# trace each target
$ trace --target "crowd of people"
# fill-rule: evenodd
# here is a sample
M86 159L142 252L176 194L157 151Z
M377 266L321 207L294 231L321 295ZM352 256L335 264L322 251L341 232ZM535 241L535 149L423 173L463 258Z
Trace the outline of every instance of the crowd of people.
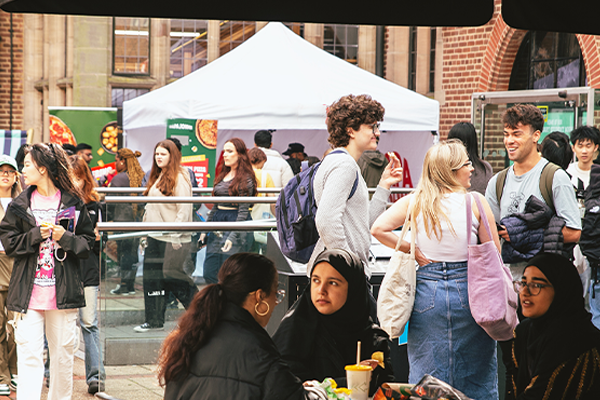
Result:
M168 399L207 399L212 398L287 399L324 398L317 384L329 376L345 386L345 366L358 362L373 369L368 393L372 396L382 383L395 381L390 336L379 327L369 261L371 234L385 246L397 248L397 229L409 221L414 224L416 291L408 329L409 383L417 383L426 373L442 380L474 399L500 399L498 379L506 379L505 399L600 399L600 233L594 219L600 200L600 167L594 164L600 142L600 132L594 127L580 127L568 135L555 131L539 144L544 118L537 107L517 104L502 114L504 143L511 166L494 175L490 164L479 157L475 126L464 121L455 125L445 139L427 150L421 175L416 190L387 208L391 187L402 181L404 169L396 155L378 153L379 125L386 112L380 103L366 95L347 95L327 107L327 127L332 154L325 155L314 177L315 223L319 237L307 265L308 285L281 320L273 338L264 329L286 294L280 287L276 264L265 256L265 238L248 231L154 232L141 240L128 238L117 241L119 284L109 293L120 296L135 295L139 246L144 248L143 270L144 322L133 329L138 332L163 329L168 303L179 301L186 310L161 347L158 377ZM90 169L91 149L39 143L22 148L22 164L7 156L0 156L0 374L0 396L17 389L17 399L40 398L45 374L44 346L48 347L50 398L71 398L73 362L80 328L85 342L86 381L90 394L103 390L105 378L98 326L100 237L96 226L99 221L191 222L195 213L191 202L113 203L104 214ZM226 141L214 181L213 195L225 197L256 196L260 187L281 187L312 163L300 143L291 143L283 156L272 148L272 130L257 131L251 150L239 137ZM468 247L489 241L510 270L519 301L519 322L512 340L496 342L470 314ZM151 170L145 174L137 160L141 153L124 148L115 155L116 174L105 181L110 187L146 187L142 195L155 198L191 197L196 177L181 164L181 143L175 138L156 143ZM274 217L274 207L231 202L213 205L206 220L237 222ZM197 251L206 247L203 269L205 285L200 292L193 278ZM506 377L498 377L498 357L506 366ZM410 252L411 244L404 240L398 251Z

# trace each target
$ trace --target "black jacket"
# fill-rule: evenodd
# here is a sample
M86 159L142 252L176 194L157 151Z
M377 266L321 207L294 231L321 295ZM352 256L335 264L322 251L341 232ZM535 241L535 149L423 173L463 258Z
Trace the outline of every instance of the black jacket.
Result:
M33 287L39 253L39 246L42 241L41 233L30 208L31 195L35 187L30 187L11 202L0 225L0 239L4 246L7 255L14 258L14 265L8 292L7 307L11 311L26 313L28 308ZM58 251L58 256L62 258L66 250L66 258L62 262L55 258L56 295L57 309L69 309L85 307L84 291L79 269L80 263L79 259L88 257L95 240L94 229L87 210L81 200L63 191L61 198L60 210L74 206L79 213L78 220L76 224L75 233L66 232L58 242L62 249Z
M208 342L194 356L190 373L181 379L167 383L164 398L165 400L238 399L271 399L275 400L304 399L304 390L300 381L282 361L276 347L267 333L252 317L245 309L228 302Z
M80 259L80 274L85 287L100 286L100 280L99 258L100 250L100 241L95 240L92 248L89 257ZM101 204L98 202L93 202L86 204L93 227L96 227L99 217L104 215Z

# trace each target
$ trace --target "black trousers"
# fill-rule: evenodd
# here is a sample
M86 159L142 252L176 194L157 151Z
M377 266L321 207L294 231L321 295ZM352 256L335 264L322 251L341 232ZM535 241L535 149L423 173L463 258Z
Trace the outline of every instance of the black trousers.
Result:
M185 260L189 257L190 247L189 243L184 244L180 249L174 250L171 243L157 240L149 237L144 259L143 278L146 322L152 327L162 327L164 323L166 307L166 293L170 291L183 305L187 309L198 289L189 276L183 271Z

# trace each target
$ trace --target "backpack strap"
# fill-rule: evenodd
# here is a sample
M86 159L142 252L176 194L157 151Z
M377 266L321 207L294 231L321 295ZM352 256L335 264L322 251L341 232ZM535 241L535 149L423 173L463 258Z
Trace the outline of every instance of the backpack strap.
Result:
M553 198L552 186L555 173L557 170L561 169L559 166L549 161L544 167L541 173L540 181L539 185L540 191L545 202L554 212L556 214Z
M506 179L507 174L509 168L504 169L498 173L497 177L496 186L496 194L498 205L500 208L500 204Z

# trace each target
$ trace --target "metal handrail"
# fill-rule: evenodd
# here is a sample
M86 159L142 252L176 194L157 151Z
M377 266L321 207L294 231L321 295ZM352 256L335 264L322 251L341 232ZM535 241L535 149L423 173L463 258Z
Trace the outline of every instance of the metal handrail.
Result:
M99 187L95 189L98 193L107 194L134 193L143 193L147 188L113 187ZM258 193L273 194L278 194L281 190L281 188L257 188ZM193 188L191 193L198 194L212 194L214 188ZM398 193L409 193L413 191L413 188L401 188L393 187L389 189L393 194ZM367 188L370 193L375 193L376 188Z
M276 229L276 223L275 219L266 219L268 220L235 222L183 222L179 223L165 222L99 222L97 226L99 231L107 232L116 231L188 231L192 232L203 231L267 231L272 229Z
M195 197L183 196L179 197L175 196L160 196L152 197L130 196L105 196L105 203L169 203L237 203L276 203L278 198L279 197L257 197L243 196L239 197L221 196L207 196Z

